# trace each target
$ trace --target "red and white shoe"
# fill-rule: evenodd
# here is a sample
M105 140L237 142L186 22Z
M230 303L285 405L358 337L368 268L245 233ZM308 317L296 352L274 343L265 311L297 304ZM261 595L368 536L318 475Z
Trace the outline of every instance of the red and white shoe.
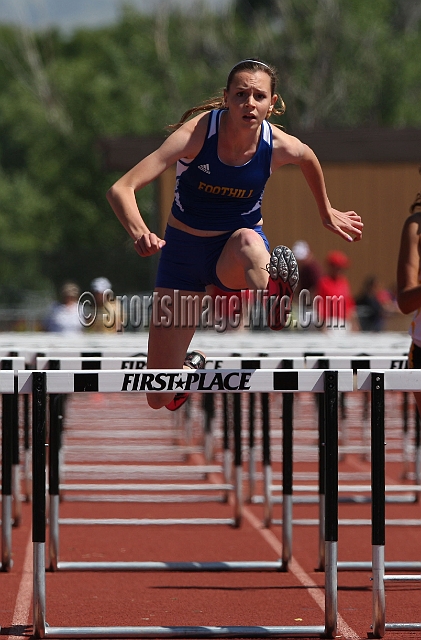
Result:
M204 369L206 362L205 356L199 351L193 351L187 354L183 364L191 369ZM165 405L168 410L173 411L177 410L188 400L189 394L184 392L185 393L177 393L174 397L169 404Z
M299 274L297 261L292 251L286 246L280 245L273 249L271 254L270 261L266 268L269 274L267 311L268 325L272 330L282 330L287 322L288 308L290 309L290 305L281 305L281 300L283 296L288 296L291 304L299 278Z

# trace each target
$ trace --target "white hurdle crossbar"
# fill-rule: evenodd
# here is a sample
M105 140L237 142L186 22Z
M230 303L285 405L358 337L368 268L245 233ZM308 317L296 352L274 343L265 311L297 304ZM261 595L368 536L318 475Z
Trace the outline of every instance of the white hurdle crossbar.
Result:
M148 370L143 372L105 371L87 372L47 371L19 372L19 392L32 394L33 408L33 527L34 569L34 637L39 638L49 637L60 638L140 637L149 638L190 637L206 638L221 637L277 637L282 636L335 638L337 626L337 549L338 517L338 387L343 386L348 387L352 378L352 371L300 371L265 370L247 371L236 370L196 371L177 370L165 371ZM326 441L326 455L330 473L326 475L326 517L325 528L326 560L325 583L325 625L319 626L195 627L51 627L46 624L45 612L46 606L45 571L46 507L45 501L46 481L45 471L46 455L45 449L46 405L47 393L97 392L156 392L172 390L177 387L192 392L212 393L216 391L225 393L288 392L310 391L324 394L327 436Z

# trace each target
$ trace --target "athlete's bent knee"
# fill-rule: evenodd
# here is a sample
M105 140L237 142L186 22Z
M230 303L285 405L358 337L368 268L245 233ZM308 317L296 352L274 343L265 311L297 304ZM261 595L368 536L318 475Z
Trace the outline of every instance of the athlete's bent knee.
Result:
M255 245L261 246L262 241L260 236L252 229L247 228L243 228L239 230L239 234L238 236L240 240L242 245L247 246L251 246Z

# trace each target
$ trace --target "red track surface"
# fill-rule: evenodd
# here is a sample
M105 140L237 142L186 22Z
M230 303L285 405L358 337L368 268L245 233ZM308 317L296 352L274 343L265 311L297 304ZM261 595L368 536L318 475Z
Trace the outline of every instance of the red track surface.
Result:
M315 570L318 560L318 532L316 526L293 526L293 559L289 572L211 573L125 572L47 572L46 620L52 626L153 626L240 625L291 626L324 625L324 574ZM282 554L282 527L275 524L270 530L262 527L263 507L257 504L246 504L240 529L225 525L195 526L60 526L60 560L189 561L277 560ZM148 429L163 433L163 439L143 442L173 445L174 438L168 436L174 416L165 410L154 412L148 409L142 396L86 395L70 397L67 416L65 461L75 463L72 445L104 444L108 439L89 439L81 437L81 431ZM21 526L13 530L13 569L0 575L0 622L4 638L32 634L31 518L31 506L25 503ZM233 517L232 504L214 503L181 504L69 502L66 495L60 506L60 517L149 518L180 517ZM371 574L367 572L338 572L338 636L353 639L369 637L372 614ZM294 442L296 446L294 473L317 471L317 421L313 398L303 394L295 403ZM405 583L386 586L386 622L421 622L420 583ZM420 527L387 527L386 560L420 560ZM340 526L338 560L371 561L371 530L369 526ZM392 461L387 463L387 483L398 483L403 468L399 448L401 440L400 396L388 398L386 418ZM348 397L348 417L343 422L349 443L360 443L362 422L361 397ZM133 452L127 465L121 466L122 471L133 469L139 439L126 434L125 438L112 441L110 452L90 461L87 454L80 463L104 464L117 454L118 445L131 444ZM273 471L281 471L279 441L275 436L279 428L280 398L272 397ZM421 518L421 508L419 504L387 504L386 518ZM369 464L360 453L346 455L340 464L340 473L369 473ZM340 505L340 518L370 518L370 505ZM293 518L318 518L317 505L296 504ZM193 442L202 445L200 414L193 399ZM417 634L410 632L386 632L386 638L416 638ZM188 458L186 464L205 463L201 451ZM146 454L143 464L169 464L155 461L151 452ZM69 471L63 481L81 483ZM282 506L274 506L274 518L282 518ZM218 440L215 461L221 462ZM262 494L261 482L257 483L256 494ZM213 473L206 481L220 481ZM246 446L244 470L248 471ZM243 493L247 495L247 481Z

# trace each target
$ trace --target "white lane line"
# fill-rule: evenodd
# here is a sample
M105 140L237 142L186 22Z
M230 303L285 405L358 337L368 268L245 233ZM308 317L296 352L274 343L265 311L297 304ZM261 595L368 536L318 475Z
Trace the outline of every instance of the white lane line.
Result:
M293 556L288 566L291 572L303 586L310 587L309 594L324 613L325 607L325 594L306 572L296 560ZM267 529L262 529L262 524L247 507L243 506L243 515L248 521L254 529L258 531L270 546L272 547L279 557L282 557L282 545L273 532ZM360 636L346 623L338 612L337 628L337 632L345 640L360 640Z
M29 620L30 609L32 601L33 579L33 564L32 541L32 535L30 534L26 549L22 573L22 577L20 583L15 606L12 623L12 627L21 627L25 628L28 624ZM23 636L9 635L7 639L13 639Z

